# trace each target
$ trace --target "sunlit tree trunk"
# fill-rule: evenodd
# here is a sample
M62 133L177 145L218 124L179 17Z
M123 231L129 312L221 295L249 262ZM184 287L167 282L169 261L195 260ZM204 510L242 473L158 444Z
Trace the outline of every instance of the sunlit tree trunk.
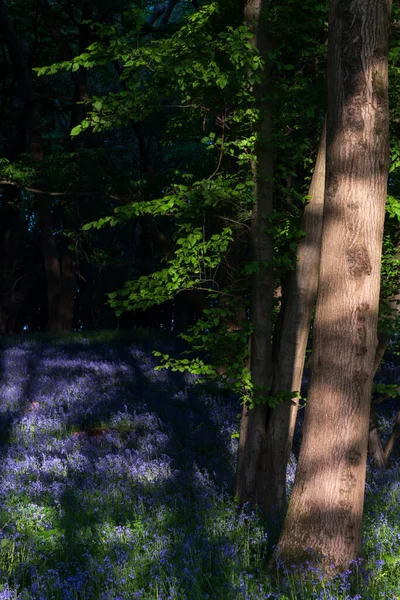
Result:
M296 479L283 531L275 555L287 562L300 563L309 557L308 548L323 556L327 567L333 562L338 568L346 567L360 552L372 376L376 351L382 238L387 184L389 147L387 75L388 40L391 2L387 0L355 0L351 3L331 0L329 18L327 151L325 201L320 276L315 322L311 381Z
M283 300L282 315L277 333L276 347L274 353L274 367L273 394L283 391L300 392L312 313L317 295L320 259L322 220L325 180L326 124L324 124L315 167L309 193L309 200L305 208L301 226L305 234L298 246L295 268L289 275ZM286 506L286 468L291 451L298 408L298 397L281 403L271 411L268 426L268 449L273 467L272 473L275 474L275 487L276 493L274 504L278 525Z
M306 234L298 246L296 266L288 281L275 350L275 357L272 356L271 337L271 316L273 285L272 271L265 270L254 277L252 295L252 320L256 330L251 341L251 367L253 384L257 387L272 388L273 393L284 391L300 391L307 342L312 312L317 294L325 175L325 155L326 139L324 126L309 195L310 200L305 209L302 226ZM277 535L286 505L286 468L291 449L298 405L297 400L285 402L273 410L264 404L251 410L246 405L243 410L239 445L236 492L239 502L258 506L268 519L270 539ZM254 208L252 226L253 254L254 260L272 264L273 241L264 233L268 228L268 219L264 219L272 208L272 193L273 161L271 145L258 146L257 163L254 167L257 201ZM267 22L259 21L262 7L260 3L249 3L246 9L246 16L249 23L258 23L253 41L263 53L272 46L268 37ZM271 109L264 96L262 107L263 121L258 125L266 141L271 135ZM264 89L268 89L269 81L268 66L263 83ZM260 89L255 89L261 99L263 93Z

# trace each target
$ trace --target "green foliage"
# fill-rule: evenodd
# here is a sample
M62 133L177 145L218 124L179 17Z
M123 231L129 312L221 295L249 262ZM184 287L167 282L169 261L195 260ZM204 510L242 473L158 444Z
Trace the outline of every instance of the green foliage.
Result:
M400 394L399 386L397 384L393 384L373 383L373 392L377 394L382 397L397 398Z
M199 284L206 284L212 280L212 273L219 266L221 253L225 253L232 238L232 232L231 228L225 228L218 234L213 234L209 240L204 239L203 229L198 228L190 231L187 235L176 240L176 248L174 258L169 261L168 268L158 271L148 276L143 276L136 280L128 281L122 290L109 294L110 304L120 315L125 310L136 308L147 308L155 304L160 304L172 298L180 291L189 289Z
M277 157L284 153L285 161L277 159L276 191L284 199L288 194L286 179L297 175L298 168L304 169L305 156L312 143L311 136L294 139L305 114L311 125L319 109L310 105L309 89L314 77L304 73L304 66L318 54L324 55L324 46L310 37L308 20L309 12L313 12L315 27L324 29L325 5L312 6L310 2L304 6L304 21L290 21L298 41L288 47L286 30L285 41L266 56L259 56L250 43L251 36L240 15L236 24L226 24L226 16L231 7L212 1L193 14L168 36L149 34L143 26L143 16L137 16L135 30L126 32L96 22L91 25L99 39L71 61L38 69L39 75L47 75L64 70L99 69L110 63L119 63L121 71L121 89L104 95L93 95L89 102L86 118L70 134L76 136L89 129L95 132L128 126L132 121L149 119L153 115L168 115L167 137L179 139L189 127L193 128L206 153L214 157L215 165L209 175L197 180L184 170L175 170L173 178L165 182L162 196L129 202L115 208L112 216L107 215L84 225L84 231L120 226L144 215L150 215L156 220L167 219L172 236L173 249L160 269L126 282L123 288L109 294L109 302L119 316L124 311L142 309L168 301L184 290L200 288L211 305L183 337L205 360L174 359L164 355L163 366L221 378L230 387L240 392L246 402L252 396L248 360L248 342L252 331L248 316L250 278L261 268L270 268L249 260L248 231L253 199L253 190L250 166L257 137L250 129L259 116L254 104L252 88L261 79L264 60L270 61L274 68L275 133L273 140ZM291 185L292 204L278 203L271 220L271 232L275 240L274 270L277 281L293 268L297 243L304 233L299 228L305 189ZM270 17L277 35L281 35L283 7L275 6ZM231 261L239 239L243 241L241 255ZM271 406L285 398L277 396L268 400ZM245 318L238 319L237 309L238 303ZM228 164L235 164L233 172Z
M31 185L34 180L35 182L36 174L36 169L32 165L32 161L29 156L21 156L19 162L12 162L5 158L0 158L0 179L2 180L20 184L22 187Z
M270 7L269 19L276 42L274 49L261 57L251 44L251 34L243 23L243 13L234 3L210 2L166 30L146 27L146 13L136 8L124 16L132 25L128 28L121 23L90 23L96 38L83 52L72 60L38 68L37 73L42 76L87 70L110 72L117 64L120 84L102 94L97 92L87 99L85 119L71 130L72 137L107 131L110 136L139 122L148 126L154 119L161 127L155 132L165 154L175 151L178 158L183 143L193 143L193 149L185 164L164 172L157 190L151 188L151 178L146 175L143 186L99 218L88 220L83 229L92 235L111 225L117 231L146 216L169 231L169 248L147 274L136 273L121 289L108 294L110 305L118 314L165 303L183 291L198 288L209 306L183 336L199 355L187 363L164 356L164 365L220 378L247 401L253 396L248 368L248 344L252 331L249 316L251 278L261 269L273 267L276 286L294 266L296 247L303 234L299 226L322 118L323 108L326 4L305 1L300 12L297 3L278 3ZM272 65L273 84L268 93L273 106L274 132L271 140L276 158L276 204L269 230L275 241L274 265L262 265L251 260L248 235L254 198L251 168L257 136L251 127L259 118L252 91L255 84L261 81L265 60ZM283 398L277 397L267 400L272 405Z

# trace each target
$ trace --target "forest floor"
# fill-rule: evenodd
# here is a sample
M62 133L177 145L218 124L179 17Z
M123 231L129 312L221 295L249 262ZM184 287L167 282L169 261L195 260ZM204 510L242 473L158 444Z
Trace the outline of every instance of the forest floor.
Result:
M168 336L155 342L138 332L119 340L110 334L87 337L79 335L56 340L38 336L25 336L1 341L0 359L0 600L12 599L153 600L241 600L330 598L335 600L400 598L400 462L396 454L384 475L368 469L364 526L364 559L353 576L346 572L327 583L317 571L286 573L274 582L264 573L268 543L261 520L248 510L238 511L232 498L236 446L240 407L235 398L217 389L195 384L194 377L156 370L151 350L174 351ZM296 461L292 456L288 476L288 488L293 482ZM390 425L390 414L379 415L387 436Z

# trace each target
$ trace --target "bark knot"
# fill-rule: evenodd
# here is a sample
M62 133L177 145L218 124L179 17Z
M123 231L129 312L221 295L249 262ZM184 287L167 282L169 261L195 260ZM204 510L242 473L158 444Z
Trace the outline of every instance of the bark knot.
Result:
M357 450L353 448L346 452L345 457L346 462L350 465L355 466L359 465L361 462L361 453ZM353 485L354 485L353 476L348 480L351 480Z
M364 245L360 244L357 244L347 247L346 251L345 251L349 275L354 279L359 279L366 275L370 275L372 271L372 267L367 249Z

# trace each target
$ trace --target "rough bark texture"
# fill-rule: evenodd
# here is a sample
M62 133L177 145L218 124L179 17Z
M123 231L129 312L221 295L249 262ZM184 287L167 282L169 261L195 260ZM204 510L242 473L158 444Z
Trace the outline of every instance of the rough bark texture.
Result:
M380 266L388 167L388 121L387 62L390 13L390 0L355 0L351 3L331 0L329 19L327 155L325 201L320 276L315 323L311 381L296 479L282 534L275 555L289 563L300 563L311 557L306 549L312 548L318 556L323 556L326 567L333 563L338 568L346 567L360 552L371 388L377 338L376 328L379 298Z
M279 329L274 358L274 371L273 394L282 391L300 392L307 344L312 314L317 295L320 259L323 205L324 201L326 145L326 125L324 125L313 176L309 192L310 200L305 208L301 228L306 233L298 246L295 270L290 274L283 302L281 323ZM268 424L268 453L271 457L275 479L275 496L273 506L278 515L283 515L286 505L286 469L291 450L298 408L298 398L284 402L272 410Z
M253 210L251 227L252 259L260 264L259 272L253 276L251 318L255 329L251 341L251 354L250 365L252 376L252 382L258 395L266 397L272 384L272 325L271 321L273 292L272 259L273 255L273 241L271 236L266 234L269 227L269 216L272 212L273 204L273 159L270 141L272 120L269 102L265 98L269 80L269 68L268 63L265 70L263 83L255 87L254 93L260 113L260 118L254 129L259 133L259 141L256 148L256 162L253 166L253 175L255 187L255 201ZM270 505L269 496L275 484L269 480L270 469L267 448L267 425L269 409L265 403L256 405L254 409L243 408L239 443L235 494L241 504L248 503L253 506L259 505L264 514ZM245 18L254 33L252 43L263 54L270 48L266 14L267 0L249 0L245 6Z

